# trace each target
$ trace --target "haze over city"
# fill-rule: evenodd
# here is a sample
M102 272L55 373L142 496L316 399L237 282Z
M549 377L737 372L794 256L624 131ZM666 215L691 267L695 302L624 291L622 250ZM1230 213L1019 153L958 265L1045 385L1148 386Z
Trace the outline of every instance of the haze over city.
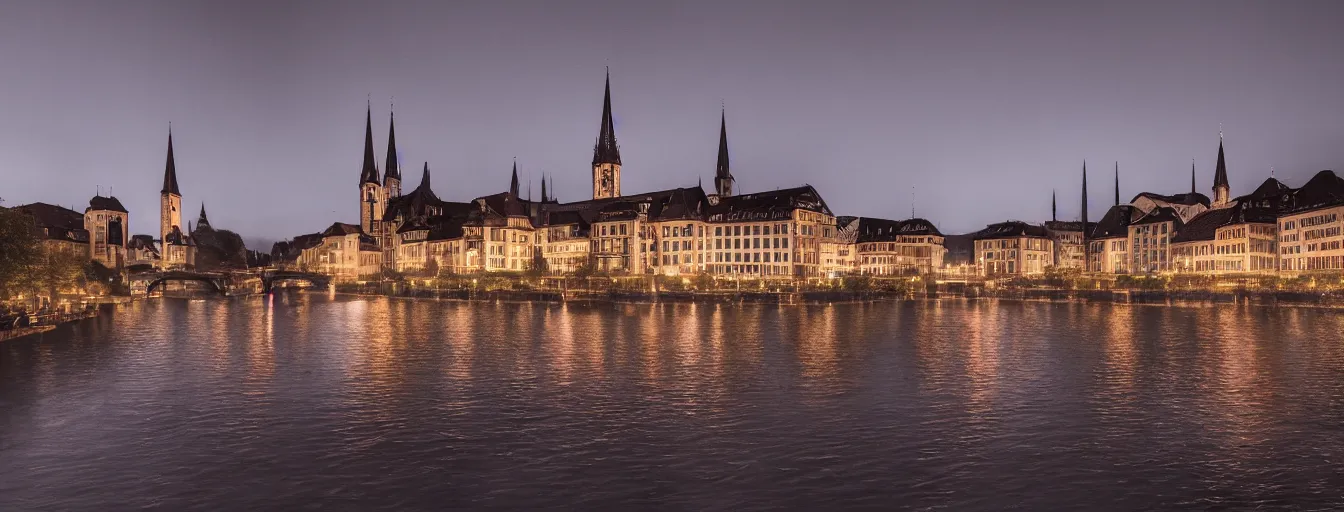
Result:
M544 171L563 202L591 196L590 160L601 108L603 69L610 66L614 116L624 163L624 190L636 192L691 185L713 177L720 107L725 108L735 176L743 193L812 183L838 214L905 218L913 208L948 233L968 232L1005 219L1048 220L1052 189L1058 192L1061 219L1077 218L1080 169L1085 158L1092 176L1090 217L1097 220L1110 204L1112 170L1118 160L1123 200L1140 191L1185 192L1193 157L1201 192L1208 194L1221 124L1233 190L1249 191L1271 173L1295 187L1319 170L1344 168L1339 114L1344 108L1339 2L1150 2L1117 4L940 2L919 5L691 3L411 3L8 2L0 11L0 46L7 48L0 71L0 141L6 206L44 200L81 209L99 185L130 208L131 233L154 233L170 121L185 212L207 203L213 223L252 238L280 239L321 229L335 220L354 222L366 103L371 101L380 163L390 104L395 101L398 143L409 190L427 161L439 196L458 201L506 190L513 158L537 197Z

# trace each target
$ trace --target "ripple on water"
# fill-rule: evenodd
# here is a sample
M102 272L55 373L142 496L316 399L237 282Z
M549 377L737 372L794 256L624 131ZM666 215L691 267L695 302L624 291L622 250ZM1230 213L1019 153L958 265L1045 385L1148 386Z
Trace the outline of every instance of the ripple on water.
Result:
M1344 508L1344 436L1337 435L1344 420L1344 317L1331 311L958 301L793 307L734 305L610 306L448 303L297 296L221 301L148 300L33 342L0 344L0 510L98 510L152 507L176 510L339 508L361 510L473 508L660 508L720 510L944 508L958 510L1101 508Z

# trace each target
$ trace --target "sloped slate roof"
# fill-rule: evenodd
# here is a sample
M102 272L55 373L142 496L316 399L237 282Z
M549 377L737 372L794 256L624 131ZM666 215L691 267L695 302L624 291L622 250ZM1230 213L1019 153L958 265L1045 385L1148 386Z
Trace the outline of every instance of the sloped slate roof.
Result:
M1214 240L1217 228L1228 224L1233 216L1235 208L1220 208L1202 212L1181 228L1172 239L1173 243Z
M1019 221L1009 221L1005 222L992 224L972 235L975 240L1025 237L1037 237L1044 238L1048 236L1044 226L1029 224Z
M942 236L941 232L928 220L920 218L915 218L903 220L892 220L876 218L858 217L857 242L874 242L894 240L898 236L921 236L925 235ZM848 219L852 222L853 217L845 217L841 219Z
M1337 176L1333 171L1325 170L1319 172L1301 187L1291 192L1288 203L1285 207L1285 212L1292 213L1297 213L1335 206L1344 205L1344 180Z
M82 214L60 206L38 202L15 207L15 210L25 213L34 219L34 233L40 237L51 240L61 240L77 242L88 242L88 233L84 228Z
M1111 207L1099 222L1093 228L1092 235L1088 238L1095 239L1123 238L1128 236L1128 227L1142 212L1137 208L1128 204L1122 204Z
M362 229L359 225L336 222L328 228L322 232L323 237L338 236L342 236L352 234L358 234L362 233Z
M128 213L128 211L116 197L105 197L95 195L90 201L89 208L85 211L100 210L114 211L124 213Z
M1148 192L1143 192L1136 195L1130 202L1132 203L1143 197L1162 202L1192 206L1198 204L1203 205L1207 207L1211 205L1210 199L1203 194L1194 192L1166 195Z
M786 218L796 209L810 210L828 215L834 215L820 195L810 184L799 187L726 197L720 199L718 204L710 206L707 210L710 222L727 221L771 220Z

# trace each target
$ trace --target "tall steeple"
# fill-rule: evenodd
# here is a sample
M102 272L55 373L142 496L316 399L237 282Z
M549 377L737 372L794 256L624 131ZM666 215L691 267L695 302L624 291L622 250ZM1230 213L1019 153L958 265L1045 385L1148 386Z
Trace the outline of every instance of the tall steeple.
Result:
M1195 161L1192 157L1191 176L1191 193L1193 194L1197 192L1196 179Z
M1119 180L1118 177L1118 162L1117 160L1115 170L1115 184L1114 201L1114 205L1118 206L1120 203Z
M1218 153L1213 189L1214 194L1213 203L1216 206L1225 204L1229 201L1230 187L1227 176L1223 145L1223 138L1221 128Z
M547 188L546 177L543 172L541 182L541 201L546 202L549 200Z
M721 125L720 138L718 150L718 159L716 167L715 183L716 191L720 197L725 197L732 196L734 193L735 180L730 171L730 161L727 142L726 129L726 113L721 108Z
M395 119L393 112L389 119L389 137L383 183L389 197L395 197L400 195L401 188L400 183L402 179L396 145L395 136Z
M519 181L517 171L516 158L513 163L512 177L509 191L510 195L515 199L519 198L520 187L519 186Z
M167 155L164 179L161 194L176 194L180 196L180 192L175 170L175 161L171 128L169 131Z
M1056 194L1052 189L1052 221L1057 221L1057 209Z
M1083 164L1082 187L1081 214L1081 219L1085 226L1088 220L1088 211L1087 182L1086 165L1085 160Z
M422 179L420 183L419 187L423 187L425 191L429 191L432 192L430 188L430 174L427 162L425 162L422 173Z
M360 179L361 183L372 183L377 184L379 181L379 174L376 166L373 145L371 122L371 104L366 112L366 133L364 145L364 153L363 162Z
M210 226L205 209L204 202L202 202L200 211L196 225L197 230L202 227L208 227Z
M606 164L621 164L619 149L616 141L612 111L609 69L606 78L600 130L594 148L593 165Z
M593 167L593 199L599 199L617 197L621 195L621 158L615 136L611 102L610 83L610 75L608 69L606 76L601 124L598 136L595 144L592 163Z

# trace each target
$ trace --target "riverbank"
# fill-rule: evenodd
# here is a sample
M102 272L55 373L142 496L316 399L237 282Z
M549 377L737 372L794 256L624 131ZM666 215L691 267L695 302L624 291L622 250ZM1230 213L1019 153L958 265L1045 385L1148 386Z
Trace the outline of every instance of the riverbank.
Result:
M61 314L39 315L33 316L30 325L22 327L0 330L0 342L20 339L36 335L40 335L55 330L58 326L87 319L95 318L102 312L100 307L95 309L73 313Z
M907 292L865 291L746 292L724 291L678 291L656 292L610 291L480 290L462 290L404 289L397 291L356 291L334 292L338 295L492 302L665 303L697 303L720 304L743 303L791 305L803 305L937 299L989 299L1070 302L1098 302L1128 304L1249 304L1267 306L1302 306L1344 308L1344 291L1311 292L1276 290L1082 290L1035 288L1022 289L1004 288L987 289L976 287L950 292L929 291Z

